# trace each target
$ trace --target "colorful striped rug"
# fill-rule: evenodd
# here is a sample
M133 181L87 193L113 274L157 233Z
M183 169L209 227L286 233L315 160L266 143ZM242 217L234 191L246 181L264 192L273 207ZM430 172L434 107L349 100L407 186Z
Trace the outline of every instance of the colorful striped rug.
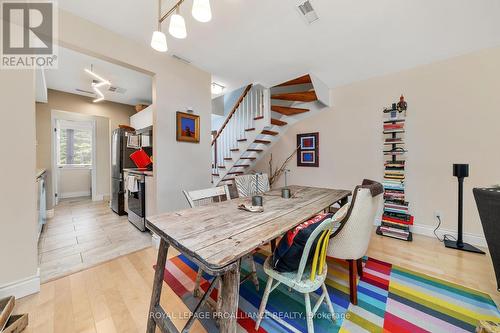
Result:
M500 313L492 300L487 294L412 271L371 258L364 258L364 276L358 281L358 306L349 303L348 272L346 262L328 259L328 271L327 286L337 316L335 324L329 318L326 304L321 306L314 320L315 332L474 332L479 320L489 320L500 323ZM259 332L306 332L305 308L303 296L281 285L270 294L267 310L279 318L281 323L268 317L263 320ZM268 253L261 251L255 255L260 286L258 292L250 279L241 285L238 316L238 328L240 332L254 332L255 319L267 279L262 269L262 265ZM199 300L192 295L197 267L183 255L168 260L166 268L165 281L192 311ZM218 332L215 322L206 315L199 319L208 332ZM202 288L207 289L210 276L204 275ZM248 269L244 262L242 269L243 274L248 273ZM216 291L210 296L216 299ZM316 303L313 296L311 302ZM207 307L206 313L211 313Z

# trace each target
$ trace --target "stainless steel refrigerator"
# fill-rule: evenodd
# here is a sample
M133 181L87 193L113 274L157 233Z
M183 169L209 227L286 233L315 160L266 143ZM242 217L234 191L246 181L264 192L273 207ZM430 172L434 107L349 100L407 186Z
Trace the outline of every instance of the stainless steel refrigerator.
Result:
M130 159L130 155L135 151L135 149L127 147L127 140L126 131L123 129L115 129L112 134L111 147L111 179L112 183L111 196L111 207L113 211L119 215L126 215L124 204L126 199L124 196L125 192L123 170L125 168L132 168L136 167L135 163Z

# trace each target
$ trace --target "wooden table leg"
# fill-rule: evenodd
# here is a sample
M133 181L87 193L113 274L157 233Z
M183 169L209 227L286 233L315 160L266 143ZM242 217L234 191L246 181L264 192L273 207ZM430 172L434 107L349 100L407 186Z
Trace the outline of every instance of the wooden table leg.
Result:
M240 275L240 264L239 261L234 269L227 272L222 276L222 298L220 328L220 333L235 333L237 326L237 314L239 297Z
M150 308L148 318L147 328L146 333L155 333L156 324L154 319L155 311L156 306L159 305L162 287L163 282L164 278L164 273L167 255L168 249L168 245L166 241L162 238L160 241L156 266L153 284L152 297L151 295Z

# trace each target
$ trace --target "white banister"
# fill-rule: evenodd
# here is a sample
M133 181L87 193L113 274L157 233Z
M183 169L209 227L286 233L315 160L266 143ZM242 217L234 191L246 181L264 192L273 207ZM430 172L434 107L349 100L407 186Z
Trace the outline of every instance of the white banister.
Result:
M247 133L246 129L255 128L255 118L262 119L259 126L270 126L271 119L270 100L270 90L259 84L256 84L247 86L213 139L212 144L212 159L213 169L212 173L220 175L224 172L229 172L229 170L221 170L220 166L228 165L224 159L232 156L231 149L238 148L238 140L245 139Z

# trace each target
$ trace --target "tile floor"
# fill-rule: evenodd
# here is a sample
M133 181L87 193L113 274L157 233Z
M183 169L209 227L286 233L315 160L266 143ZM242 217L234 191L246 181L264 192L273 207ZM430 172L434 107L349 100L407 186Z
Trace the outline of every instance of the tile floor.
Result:
M92 266L144 248L151 245L151 236L149 232L141 232L129 223L126 216L119 216L110 209L107 201L94 202L86 198L63 199L55 209L53 218L48 221L40 238L39 245L39 253L40 271L42 283Z

